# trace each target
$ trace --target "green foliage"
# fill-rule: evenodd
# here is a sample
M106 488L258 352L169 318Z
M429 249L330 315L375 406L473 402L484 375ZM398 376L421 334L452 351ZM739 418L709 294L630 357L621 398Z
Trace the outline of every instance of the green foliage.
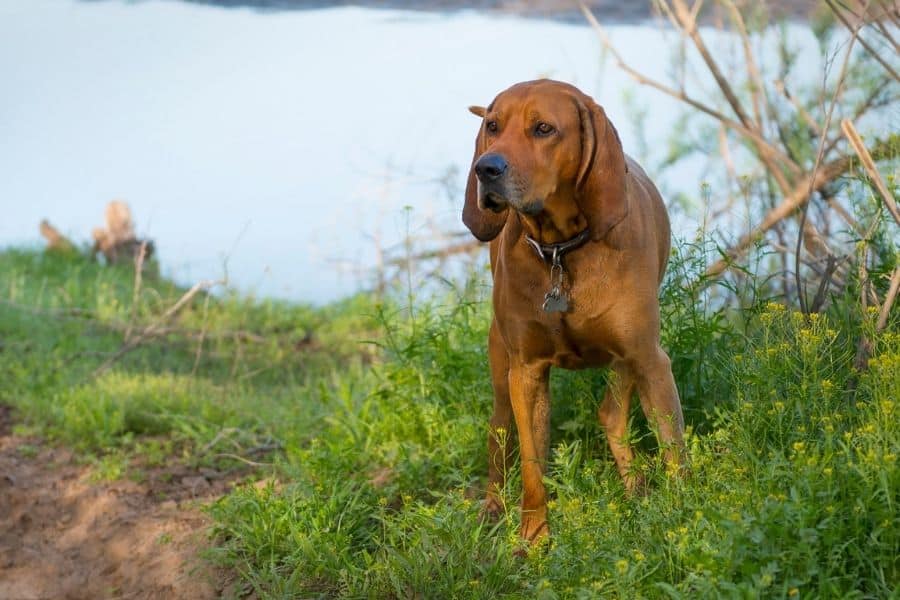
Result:
M0 252L0 402L12 404L28 423L95 456L98 479L125 475L132 456L159 463L169 452L189 461L215 461L273 439L283 448L259 474L268 483L244 485L211 505L216 545L209 558L233 571L261 598L333 597L552 598L888 597L897 593L900 551L897 456L900 452L900 336L896 314L884 333L874 333L874 314L856 315L853 306L836 297L828 314L805 317L764 299L766 282L750 281L742 308L730 308L702 276L713 249L703 240L676 246L662 291L663 341L670 352L688 423L689 476L668 478L650 443L641 444L638 462L652 484L646 497L627 498L595 418L605 379L603 371L554 372L552 452L546 482L551 494L552 544L516 558L520 478L514 466L502 495L508 510L498 524L481 523L478 513L485 478L487 422L492 405L485 346L491 310L475 285L412 308L360 299L320 309L213 296L198 300L180 319L183 328L207 326L207 345L173 336L147 342L97 378L89 374L122 343L122 330L111 326L131 318L132 274L25 252ZM173 285L151 281L138 309L149 321L182 293ZM858 373L851 366L861 332L874 343L869 371ZM284 331L297 338L313 331L318 349L285 348ZM235 330L257 333L267 341L243 342L215 334ZM653 442L636 407L634 421L636 435Z
M120 348L127 331L138 331L157 320L185 291L168 281L147 276L134 305L134 272L128 267L104 267L80 256L7 249L0 257L0 402L14 406L24 421L41 426L45 434L96 454L146 448L145 438L162 435L175 442L186 460L213 462L221 454L240 455L243 449L255 447L271 437L274 423L282 423L285 430L302 431L321 416L316 410L321 378L310 374L341 369L348 374L360 369L373 353L362 351L356 340L374 325L372 303L362 295L322 309L271 301L256 302L228 293L195 298L178 316L169 333L150 338L113 364L112 370L94 376L95 369ZM295 411L292 403L307 399L305 411Z
M303 479L317 483L304 497L315 507L343 481L343 490L369 489L367 542L342 548L343 558L324 584L315 570L315 587L304 585L308 555L262 573L253 566L253 544L240 536L231 497L213 507L229 556L266 596L303 596L320 591L350 597L680 597L886 597L894 591L898 573L896 454L900 448L894 400L900 367L896 333L880 336L873 369L861 377L850 369L854 340L850 332L833 331L825 315L806 320L775 303L758 307L747 331L739 332L722 311L698 312L696 281L681 279L679 271L698 273L678 258L687 255L680 250L663 296L672 301L665 335L684 351L675 362L689 381L685 401L699 403L710 390L718 392L714 412L694 411L693 425L707 420L709 431L688 436L691 477L672 482L652 456L644 456L643 467L655 485L650 495L634 501L626 498L593 419L602 376L565 372L554 377L554 452L546 483L552 491L553 545L520 562L510 559L516 542L519 483L515 471L504 495L510 512L495 529L481 524L471 498L482 488L470 484L479 474L489 395L483 351L472 347L485 335L484 307L425 308L412 320L384 318L390 352L372 372L377 385L362 388L353 410L346 410L349 396L337 403L340 427L326 431L302 455ZM325 543L313 522L301 516L296 524L318 549ZM372 468L390 466L391 483L376 482ZM262 492L248 488L242 492L258 499ZM460 396L459 391L474 386L480 391Z

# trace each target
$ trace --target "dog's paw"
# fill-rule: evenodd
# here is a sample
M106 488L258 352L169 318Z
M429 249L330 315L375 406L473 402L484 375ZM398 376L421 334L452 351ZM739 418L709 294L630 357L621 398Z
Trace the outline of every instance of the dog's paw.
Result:
M546 516L546 511L539 511L534 514L523 514L520 532L520 538L533 546L540 544L544 539L549 537L550 531Z
M505 511L503 505L497 497L492 495L488 495L483 502L481 508L479 516L482 522L489 523L496 523L501 519Z
M649 485L646 478L643 474L636 472L628 473L624 478L624 483L626 495L631 498L639 498L648 494L649 490Z
M550 531L549 526L545 517L533 517L523 516L522 526L520 530L520 545L514 553L518 558L526 558L537 553L545 552L550 548L551 542Z

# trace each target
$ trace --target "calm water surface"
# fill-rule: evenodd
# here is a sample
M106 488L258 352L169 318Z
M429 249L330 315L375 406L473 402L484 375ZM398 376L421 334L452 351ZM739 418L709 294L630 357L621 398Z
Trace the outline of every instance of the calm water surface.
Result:
M487 104L498 91L518 81L548 76L574 83L597 98L619 128L627 152L638 154L624 93L635 85L610 62L604 62L594 34L588 27L467 13L448 15L348 8L274 13L223 9L168 1L80 3L69 0L4 0L0 5L0 245L40 243L36 225L45 216L75 240L87 240L109 199L124 198L133 208L139 234L155 239L164 272L184 282L221 277L226 262L230 281L242 291L320 302L346 295L368 281L360 273L375 262L375 244L394 245L407 233L428 234L432 225L459 230L462 189L478 121L465 110L469 104ZM636 68L663 79L668 71L671 42L654 26L613 26L612 37ZM644 87L635 94L649 114L648 137L659 152L680 107ZM696 193L701 173L689 166L661 179L664 189Z

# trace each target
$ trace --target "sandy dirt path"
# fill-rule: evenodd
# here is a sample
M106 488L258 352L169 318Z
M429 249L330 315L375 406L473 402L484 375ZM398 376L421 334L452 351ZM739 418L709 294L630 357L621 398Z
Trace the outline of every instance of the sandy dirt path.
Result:
M207 545L208 518L198 510L198 504L221 496L230 485L210 471L205 474L177 467L149 475L141 484L127 479L108 483L91 483L90 468L77 463L71 451L40 444L39 440L12 435L9 408L0 405L0 598L9 600L126 598L133 599L187 598L200 600L234 594L234 590L224 589L226 577L201 561L199 554Z

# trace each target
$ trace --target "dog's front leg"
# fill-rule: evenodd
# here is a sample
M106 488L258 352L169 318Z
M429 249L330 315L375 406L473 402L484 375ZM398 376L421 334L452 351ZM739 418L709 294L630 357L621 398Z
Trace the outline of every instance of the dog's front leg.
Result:
M533 543L550 534L547 519L547 499L543 479L549 447L549 414L550 410L549 387L549 366L514 363L509 366L509 387L511 404L518 431L523 487L522 513L520 534L523 539Z
M494 396L493 408L488 439L488 488L482 511L483 516L492 520L499 518L503 510L501 491L504 486L513 444L511 435L512 413L509 389L509 358L495 321L491 325L489 336L489 358Z

